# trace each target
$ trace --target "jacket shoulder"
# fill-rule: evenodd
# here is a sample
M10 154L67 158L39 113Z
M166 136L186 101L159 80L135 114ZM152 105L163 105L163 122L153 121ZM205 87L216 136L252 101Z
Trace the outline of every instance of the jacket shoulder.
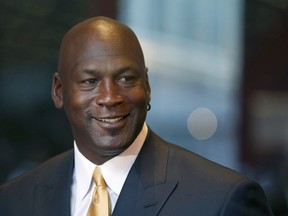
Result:
M176 182L176 186L162 210L163 215L176 215L181 205L181 215L191 215L191 212L201 215L225 215L273 215L270 208L263 190L261 186L254 180L238 172L207 159L195 153L181 147L177 145L166 142L155 134L151 132L150 137L148 138L150 145L155 147L150 147L150 153L152 148L155 150L154 157L156 161L162 160L159 162L164 170L160 170L156 173L165 173L165 182ZM209 208L206 207L208 203ZM165 154L160 152L166 152Z
M54 157L50 159L37 167L10 181L0 186L0 214L13 216L20 215L32 215L34 211L37 193L37 189L41 184L41 188L45 188L48 191L53 188L67 188L64 186L59 184L64 181L69 181L69 179L72 179L73 161L73 151L71 150ZM49 196L49 194L45 194L45 196ZM39 195L39 189L38 192Z
M73 167L73 150L69 150L50 159L46 161L34 168L15 178L0 186L0 198L5 191L12 191L17 188L19 187L23 187L23 185L27 186L36 182L42 183L43 182L51 180L51 182L56 173L60 173L64 171L62 170L68 169Z
M167 171L173 175L177 174L178 178L184 175L186 180L190 176L195 178L195 174L196 175L202 178L212 179L214 180L218 178L222 181L225 179L237 180L242 179L247 177L232 169L219 164L191 151L180 146L172 143L170 143L164 140L152 131L149 131L148 141L153 148L154 148L155 154L159 154L159 152L167 152L167 158L161 158L161 160L167 160Z

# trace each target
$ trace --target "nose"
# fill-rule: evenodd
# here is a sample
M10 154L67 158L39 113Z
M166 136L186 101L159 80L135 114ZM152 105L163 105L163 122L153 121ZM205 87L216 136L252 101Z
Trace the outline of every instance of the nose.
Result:
M123 103L123 97L119 88L119 87L115 81L111 80L102 80L102 82L98 87L98 93L96 99L96 103L98 106L113 107L114 107Z

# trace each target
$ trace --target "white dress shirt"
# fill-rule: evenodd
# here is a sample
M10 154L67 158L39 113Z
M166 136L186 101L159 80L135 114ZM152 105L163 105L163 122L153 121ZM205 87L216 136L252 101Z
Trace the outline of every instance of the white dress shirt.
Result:
M146 138L148 129L145 122L141 131L135 140L130 146L130 147L123 152L119 155L109 160L100 166L103 177L107 185L111 203L111 214L113 211L120 193L129 172ZM75 167L74 167L72 188L71 203L71 216L86 216L92 197L95 184L92 177L94 170L97 165L94 164L85 157L79 150L74 140Z

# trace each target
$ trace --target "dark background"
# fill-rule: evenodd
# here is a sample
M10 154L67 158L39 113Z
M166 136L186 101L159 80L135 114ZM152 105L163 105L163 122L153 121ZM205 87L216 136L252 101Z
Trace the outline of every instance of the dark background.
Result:
M39 1L35 0L20 1L14 0L9 0L0 2L0 26L1 30L0 47L1 52L0 77L0 144L1 148L0 155L0 182L4 182L8 178L10 178L22 171L35 165L66 149L71 148L72 137L68 123L63 112L55 109L50 96L51 80L52 73L57 70L57 62L59 45L64 34L67 30L80 21L93 16L100 15L115 17L117 5L115 1L93 1L43 0Z
M59 45L64 33L77 22L92 16L103 15L116 18L118 9L116 0L81 1L69 0L28 0L24 1L10 0L3 0L0 4L0 26L1 30L0 41L0 104L0 184L26 170L71 147L73 139L64 112L55 109L50 96L51 76L57 68L57 61ZM288 181L287 143L288 125L287 121L288 85L288 5L287 1L251 0L246 0L244 9L243 66L241 81L241 126L238 131L240 135L239 160L243 166L243 173L257 179L263 185L276 215L288 215L287 207Z

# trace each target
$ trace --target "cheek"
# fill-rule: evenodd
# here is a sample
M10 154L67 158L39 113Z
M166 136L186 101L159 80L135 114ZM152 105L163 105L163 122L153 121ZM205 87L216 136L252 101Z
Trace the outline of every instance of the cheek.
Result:
M71 120L76 119L77 121L79 117L84 117L82 116L86 113L86 109L90 108L89 107L89 101L91 101L91 100L88 96L72 90L67 94L65 95L68 96L64 98L64 108L66 112L70 119Z
M142 88L136 88L138 89L134 89L134 90L129 92L129 96L128 97L131 103L137 104L137 106L141 107L146 108L146 106L149 100L149 95L147 95L146 91Z
M134 94L132 94L130 98L130 102L134 107L135 121L141 121L138 123L140 123L145 120L147 113L147 105L149 101L149 99L145 91L144 92L143 90L144 89L136 91Z

